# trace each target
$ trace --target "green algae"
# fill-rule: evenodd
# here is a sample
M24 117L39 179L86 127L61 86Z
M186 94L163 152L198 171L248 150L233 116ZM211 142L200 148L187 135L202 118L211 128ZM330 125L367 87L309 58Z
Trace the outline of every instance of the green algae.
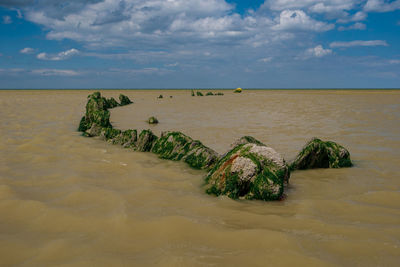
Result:
M107 127L109 128L103 128L100 135L106 140L111 140L115 138L121 134L121 130L115 129L111 127Z
M107 99L101 96L100 92L94 92L88 96L88 100L86 105L86 109L85 116L81 120L79 124L78 131L82 131L84 136L97 136L99 135L104 131L101 129L112 129L112 126L110 122L110 113L108 109L114 107L119 106L118 102L113 98ZM131 102L128 97L124 96L122 98L125 103ZM108 134L109 130L107 130Z
M191 167L197 169L206 169L211 167L214 162L219 158L216 152L205 146L199 141L191 138L180 132L163 132L160 137L155 143L152 149L152 152L159 155L160 158L178 161L182 160L187 163Z
M86 118L87 117L83 116L80 121L78 129L78 131L83 132L85 132L88 128L87 121L86 123Z
M134 148L136 147L137 135L137 130L134 130L130 129L119 133L118 135L113 138L112 143L122 145L123 147L130 148Z
M151 151L152 148L154 143L157 141L158 137L150 130L143 130L139 135L136 144L136 150L144 152L148 152Z

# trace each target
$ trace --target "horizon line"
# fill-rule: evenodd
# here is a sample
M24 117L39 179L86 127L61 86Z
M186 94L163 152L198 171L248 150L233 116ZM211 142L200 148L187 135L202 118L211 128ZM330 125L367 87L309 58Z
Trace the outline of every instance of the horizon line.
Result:
M154 88L149 88L0 88L0 90L235 90L236 88L196 88L172 88L174 87L168 88ZM308 87L304 88L263 88L259 87L249 88L241 88L244 90L400 90L400 88L396 88L384 87L380 88L374 87L369 88L357 87L338 87L340 88L329 87L317 88L319 87L312 88Z

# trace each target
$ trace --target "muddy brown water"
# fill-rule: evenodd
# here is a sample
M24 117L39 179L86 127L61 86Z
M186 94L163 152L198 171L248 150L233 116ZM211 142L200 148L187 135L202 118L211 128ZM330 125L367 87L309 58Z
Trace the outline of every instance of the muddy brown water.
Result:
M205 172L191 169L183 163L162 160L150 153L135 152L112 145L98 139L81 137L76 129L85 107L88 91L0 91L0 265L5 266L211 266L399 266L400 259L400 91L297 91L280 90L272 91L244 91L241 95L226 91L224 96L191 97L190 91L122 91L133 100L135 104L111 110L112 125L121 129L142 129L149 128L157 134L165 130L180 130L220 153L225 152L234 140L244 135L251 135L280 152L287 160L291 160L306 142L314 136L338 142L348 148L355 164L354 168L306 170L292 173L286 199L278 202L240 201L206 195L202 187ZM144 121L151 116L156 116L161 123L151 127ZM117 97L120 91L102 91L105 97ZM158 94L163 94L164 99L157 99Z

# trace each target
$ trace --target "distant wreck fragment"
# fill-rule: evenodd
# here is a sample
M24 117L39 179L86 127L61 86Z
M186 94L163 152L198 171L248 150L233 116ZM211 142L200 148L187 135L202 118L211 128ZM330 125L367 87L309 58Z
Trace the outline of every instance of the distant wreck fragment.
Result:
M230 150L222 156L210 148L180 132L174 131L163 132L159 138L150 130L144 130L139 133L135 128L123 131L113 128L110 122L110 113L108 109L133 103L126 95L119 95L120 104L113 98L107 99L101 96L100 92L96 92L88 96L86 111L79 124L78 131L82 131L84 136L91 137L97 136L101 139L113 144L117 144L135 151L150 152L157 154L159 158L185 162L191 167L197 169L203 169L208 171L205 181L206 192L215 196L224 195L234 199L256 199L265 201L282 199L285 187L288 184L291 170L317 168L339 168L352 166L349 152L343 147L331 141L324 142L316 138L307 143L294 161L289 167L283 157L274 150L251 136L244 136L233 143Z
M119 98L121 104L120 105L122 106L127 105L133 103L128 97L122 94L121 95L120 93Z
M153 116L151 117L146 121L150 124L157 124L159 122L157 118Z

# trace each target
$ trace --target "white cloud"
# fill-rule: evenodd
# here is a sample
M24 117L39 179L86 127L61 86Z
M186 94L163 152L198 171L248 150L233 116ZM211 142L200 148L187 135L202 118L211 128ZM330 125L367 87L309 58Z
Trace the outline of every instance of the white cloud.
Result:
M346 13L344 16L337 20L338 23L345 23L361 21L365 20L367 17L367 13L366 13L362 11L359 11L352 15L350 15Z
M321 32L330 30L334 28L334 24L329 24L319 21L317 21L309 17L304 11L300 10L285 10L281 12L279 19L279 23L272 28L278 30L305 30Z
M82 74L74 70L64 69L27 69L17 68L1 69L0 67L0 75L21 75L21 74L25 75L29 74L30 75L51 76L77 76Z
M344 11L353 9L356 1L349 0L345 0L339 1L341 0L337 0L335 1L317 1L320 3L317 3L309 8L310 11L317 13L341 13Z
M314 13L326 14L330 16L336 15L341 16L347 11L355 9L359 3L364 0L268 0L263 4L262 8L268 8L272 10L279 11L290 9L298 9L307 10Z
M272 10L276 10L279 11L287 9L300 8L304 8L321 1L311 0L268 0L270 1L265 1L264 5Z
M80 73L76 71L72 70L60 69L35 69L31 71L32 74L44 76L75 76L80 75Z
M387 12L396 10L400 9L400 0L391 1L379 0L368 0L364 7L364 10L368 12Z
M17 75L21 73L25 72L25 70L21 68L7 68L9 69L0 68L0 75L7 75L5 76L13 75L11 76Z
M357 41L343 42L332 42L330 45L331 48L342 47L346 47L363 46L388 46L387 42L384 40L371 40L367 41L355 40Z
M18 9L11 9L17 12L16 18L17 17L18 19L22 19L23 17L21 11Z
M46 38L55 40L70 39L84 43L92 47L109 47L113 46L124 47L140 46L153 47L157 46L165 48L165 44L182 43L193 43L211 38L220 40L239 39L244 40L252 35L251 30L264 26L263 19L254 19L254 21L231 12L234 7L223 0L176 0L172 1L158 0L132 0L118 1L106 0L101 2L92 1L71 13L59 15L57 10L49 9L45 7L26 9L25 17L31 21L46 26L49 30Z
M22 49L21 48L20 53L25 54L30 54L34 53L35 50L33 48L27 47Z
M389 64L400 64L400 60L396 59L392 60L389 60Z
M305 59L312 57L316 57L318 58L326 56L333 53L331 49L325 49L321 46L323 45L317 45L316 47L307 49L304 54L302 58Z
M345 26L341 26L337 29L340 31L353 30L364 30L366 29L366 25L362 23L357 22L357 23L350 25L346 27Z
M178 62L174 62L176 63L165 64L166 67L175 67L179 65L179 63Z
M147 67L149 68L133 69L128 69L112 68L104 72L105 73L110 74L121 74L140 75L163 75L171 73L175 72L174 71L170 69L153 67Z
M11 17L6 15L7 16L3 16L2 19L2 23L5 24L11 24L12 22L12 21Z
M258 60L260 62L267 63L272 61L273 57L264 57L266 58L262 58Z
M296 37L297 32L285 32L278 30L286 27L271 28L276 24L272 14L264 14L259 12L247 13L243 15L233 12L233 5L229 4L224 0L169 0L153 0L97 1L91 0L83 4L79 3L79 8L63 13L59 13L63 10L42 6L28 7L24 9L24 17L28 20L41 25L48 29L46 37L52 40L71 39L80 43L84 46L85 50L100 51L105 48L114 47L123 52L119 55L95 53L100 57L117 57L123 54L129 54L129 58L135 61L144 60L150 61L161 56L153 53L162 51L169 56L175 54L176 58L172 62L188 56L182 55L179 51L186 50L191 52L190 57L194 58L201 54L208 53L212 54L212 58L226 56L230 56L236 48L249 49L257 49L278 44L286 40ZM62 60L62 56L41 53L36 57L43 60ZM306 22L316 23L316 27L311 27L311 31L318 31L323 30L324 23L310 19ZM166 60L158 63L167 64L172 60ZM146 53L151 53L144 57L140 55ZM235 49L225 49L228 46ZM329 24L329 28L334 26Z
M72 49L65 51L59 53L55 55L50 55L46 53L39 53L37 56L38 59L44 60L48 60L55 61L64 60L69 58L79 53L80 52L76 49L72 48Z

